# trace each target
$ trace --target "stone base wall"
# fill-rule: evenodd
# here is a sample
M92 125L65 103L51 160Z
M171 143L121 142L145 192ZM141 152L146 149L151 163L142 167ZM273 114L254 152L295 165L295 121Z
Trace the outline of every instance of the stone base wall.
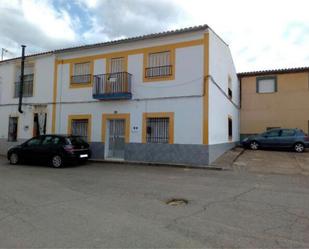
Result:
M237 143L228 143L212 145L201 145L179 144L153 144L131 143L125 144L125 154L124 161L149 163L172 164L206 167L224 153L237 145ZM92 155L92 159L104 160L104 143L98 142L92 142L91 145ZM0 139L0 155L6 155L8 149L25 141L26 140L20 140L16 142L9 142L5 139Z

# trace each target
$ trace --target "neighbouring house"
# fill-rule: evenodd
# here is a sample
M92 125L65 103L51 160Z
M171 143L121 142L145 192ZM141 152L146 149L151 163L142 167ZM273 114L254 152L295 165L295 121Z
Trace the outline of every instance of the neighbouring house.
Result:
M209 164L239 141L239 83L228 45L206 25L96 44L57 50L50 52L26 56L26 61L22 113L18 113L18 90L20 78L20 58L0 62L0 113L1 117L0 132L0 152L5 153L7 147L39 134L52 133L68 133L82 136L91 143L94 158L99 159L204 166Z
M302 129L305 133L309 132L309 67L283 69L262 71L239 73L239 77L241 86L241 100L240 123L240 131L242 139L249 135L260 133L272 128L297 128Z

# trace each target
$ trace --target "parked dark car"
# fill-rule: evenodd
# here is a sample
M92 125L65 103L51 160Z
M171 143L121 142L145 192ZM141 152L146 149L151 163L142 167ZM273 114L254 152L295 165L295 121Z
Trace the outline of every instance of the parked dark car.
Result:
M83 140L83 138L78 136L64 135L41 135L28 140L22 144L9 149L7 155L7 157L11 164L17 164L21 162L34 162L49 163L52 167L58 168L68 163L74 163L87 160L91 157L91 153L89 144Z
M257 135L246 138L242 141L243 146L247 147L253 150L256 150L260 148L288 148L292 149L297 152L302 152L309 147L309 137L302 130L298 129L273 129Z

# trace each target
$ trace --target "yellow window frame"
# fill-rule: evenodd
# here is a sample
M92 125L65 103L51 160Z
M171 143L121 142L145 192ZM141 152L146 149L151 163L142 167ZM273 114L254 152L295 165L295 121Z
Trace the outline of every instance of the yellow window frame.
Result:
M143 54L143 81L146 82L166 81L174 80L175 78L175 48L173 47L168 47L168 45L165 49L161 47L157 48L145 49L144 53ZM167 76L163 76L151 77L152 78L146 77L146 68L148 68L148 65L149 55L155 53L166 52L169 51L170 51L170 64L172 67L172 74Z
M71 63L70 64L70 80L69 78L70 84L69 88L83 88L92 87L93 83L94 67L94 62L93 60L89 60L85 59L86 60L75 61ZM72 76L74 76L74 65L76 64L80 64L83 63L89 63L90 65L90 72L91 76L90 77L90 81L85 83L73 83L72 80Z
M169 139L168 143L171 144L175 143L174 142L174 112L154 112L152 113L143 113L142 133L142 143L146 143L146 141L147 133L146 135L147 129L147 118L169 118Z
M83 115L77 114L79 115L69 115L68 118L68 125L67 129L69 136L72 132L72 121L75 120L88 120L88 125L87 134L88 142L92 141L91 140L92 128L92 115L90 114L81 114Z

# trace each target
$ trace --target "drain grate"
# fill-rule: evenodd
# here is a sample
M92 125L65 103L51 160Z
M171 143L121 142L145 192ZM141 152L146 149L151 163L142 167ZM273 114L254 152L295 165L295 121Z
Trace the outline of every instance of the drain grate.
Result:
M174 199L170 199L167 201L166 202L167 205L174 206L186 205L188 204L188 200L181 198L172 198Z

